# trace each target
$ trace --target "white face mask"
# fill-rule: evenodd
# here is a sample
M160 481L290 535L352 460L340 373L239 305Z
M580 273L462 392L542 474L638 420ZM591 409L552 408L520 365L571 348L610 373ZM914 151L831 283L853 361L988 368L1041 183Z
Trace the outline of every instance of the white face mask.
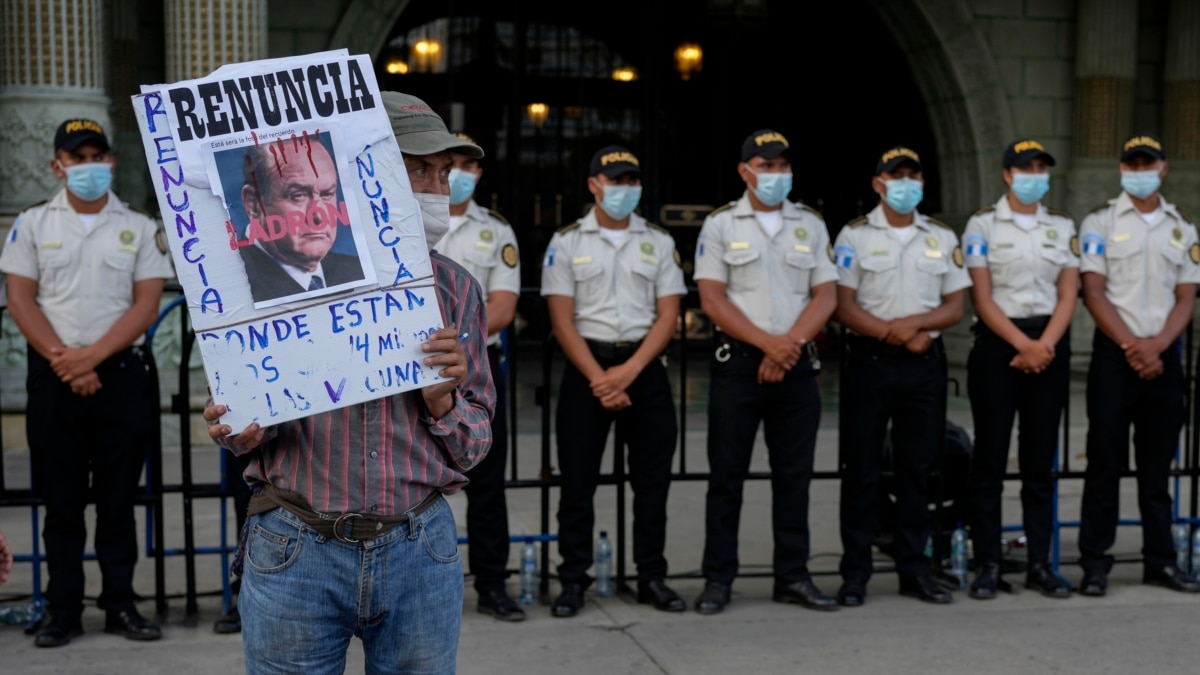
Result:
M422 193L415 193L414 196L420 205L422 221L428 249L432 250L436 244L440 242L450 228L449 199L448 195Z

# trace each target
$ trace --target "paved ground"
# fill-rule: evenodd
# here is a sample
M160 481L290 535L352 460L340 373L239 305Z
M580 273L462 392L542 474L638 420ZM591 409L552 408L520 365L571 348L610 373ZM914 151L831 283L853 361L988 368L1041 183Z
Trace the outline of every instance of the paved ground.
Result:
M796 673L1050 672L1069 673L1195 673L1195 622L1200 613L1200 599L1141 585L1139 564L1117 565L1107 599L1050 600L1028 591L982 603L957 593L953 606L934 607L897 595L894 575L882 572L872 581L866 607L825 614L770 602L770 578L748 577L736 582L733 602L723 615L664 614L621 597L590 601L584 612L571 621L551 618L546 607L534 606L524 624L504 624L474 612L474 592L467 590L459 660L461 673ZM171 611L162 619L166 636L161 642L140 644L102 633L103 615L92 607L84 614L87 634L61 650L38 650L18 627L0 626L0 673L225 673L242 671L240 638L213 634L211 624L221 611L219 558L209 555L197 559L198 587L204 592L197 617L185 617L183 560L171 558L166 569ZM681 482L672 487L668 549L673 574L696 573L703 541L703 482ZM812 494L813 568L826 591L836 590L837 532L837 482L816 481ZM760 481L749 486L742 520L741 557L744 572L766 572L771 560L769 487ZM688 384L688 471L704 471L704 405L707 383L697 377ZM4 463L10 487L20 487L29 467L18 417L3 417ZM521 478L536 475L538 409L529 403L532 383L517 394L522 406L521 447L532 454L520 464ZM537 531L540 516L538 490L512 490L510 515L514 534ZM28 509L0 509L0 524L18 551L29 551L32 543ZM836 468L836 413L827 410L819 435L818 470ZM1073 384L1071 451L1073 469L1083 468L1082 382ZM199 544L215 545L220 527L215 501L197 505L196 522ZM8 585L0 590L0 601L30 592L31 566L19 563ZM1064 481L1061 487L1061 516L1073 520L1078 516L1079 481ZM599 525L615 529L615 491L603 487L597 499ZM217 454L200 444L194 464L199 480L214 480ZM1115 552L1124 558L1136 558L1140 545L1139 530L1122 527ZM168 499L167 545L182 545L179 499ZM153 566L145 561L138 568L137 589L148 597L154 589ZM671 583L691 602L702 587L697 578L681 578ZM1016 485L1005 493L1006 523L1020 520ZM1125 481L1122 516L1136 518L1136 501L1131 481ZM950 399L950 418L970 427L965 399ZM168 482L178 478L178 448L167 447ZM1074 529L1065 528L1062 545L1064 558L1075 556ZM347 671L362 672L361 648L353 647ZM98 569L89 562L89 596L98 593ZM765 447L755 454L755 470L766 470ZM451 500L462 530L463 498ZM1077 582L1077 569L1064 565L1063 572ZM142 612L153 613L153 602L146 601Z

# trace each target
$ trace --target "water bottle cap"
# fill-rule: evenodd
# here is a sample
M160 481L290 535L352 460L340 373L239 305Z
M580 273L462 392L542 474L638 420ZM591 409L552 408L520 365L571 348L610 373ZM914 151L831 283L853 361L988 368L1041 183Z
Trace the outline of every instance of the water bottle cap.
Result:
M603 530L601 530L600 533L600 537L605 538L607 538L607 531Z

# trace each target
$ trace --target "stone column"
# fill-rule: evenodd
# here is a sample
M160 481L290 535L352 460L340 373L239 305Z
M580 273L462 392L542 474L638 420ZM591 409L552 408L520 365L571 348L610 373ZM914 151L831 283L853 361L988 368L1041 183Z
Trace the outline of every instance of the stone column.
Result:
M1200 3L1195 0L1172 0L1169 6L1164 70L1165 94L1163 139L1171 169L1164 187L1164 195L1194 218L1200 218Z
M1078 224L1094 207L1115 196L1120 192L1117 164L1121 144L1131 132L1136 66L1137 0L1079 0L1077 4L1073 152L1067 179L1067 208ZM1072 324L1072 351L1082 359L1076 365L1085 367L1095 324L1080 302Z
M53 134L64 119L79 117L92 118L108 129L110 99L106 95L105 0L0 0L0 25L5 29L0 44L0 158L0 225L7 225L21 208L50 196L62 185L47 166L53 155Z
M267 54L267 0L166 0L165 10L167 81L172 82L205 76L222 65L265 58Z

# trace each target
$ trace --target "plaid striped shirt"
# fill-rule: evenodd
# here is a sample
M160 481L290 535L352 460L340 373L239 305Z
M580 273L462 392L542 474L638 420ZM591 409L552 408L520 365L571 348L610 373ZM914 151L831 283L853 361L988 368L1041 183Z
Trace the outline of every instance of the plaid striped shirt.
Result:
M457 492L468 482L464 472L482 460L492 443L491 422L495 404L495 393L486 352L486 317L481 288L465 269L436 252L430 256L445 325L470 334L464 345L468 373L454 392L454 408L439 420L432 420L419 389L291 421L266 429L273 437L254 451L257 455L244 474L249 484L263 483L302 494L316 512L324 514L358 513L377 516L399 516L436 490L448 495Z

